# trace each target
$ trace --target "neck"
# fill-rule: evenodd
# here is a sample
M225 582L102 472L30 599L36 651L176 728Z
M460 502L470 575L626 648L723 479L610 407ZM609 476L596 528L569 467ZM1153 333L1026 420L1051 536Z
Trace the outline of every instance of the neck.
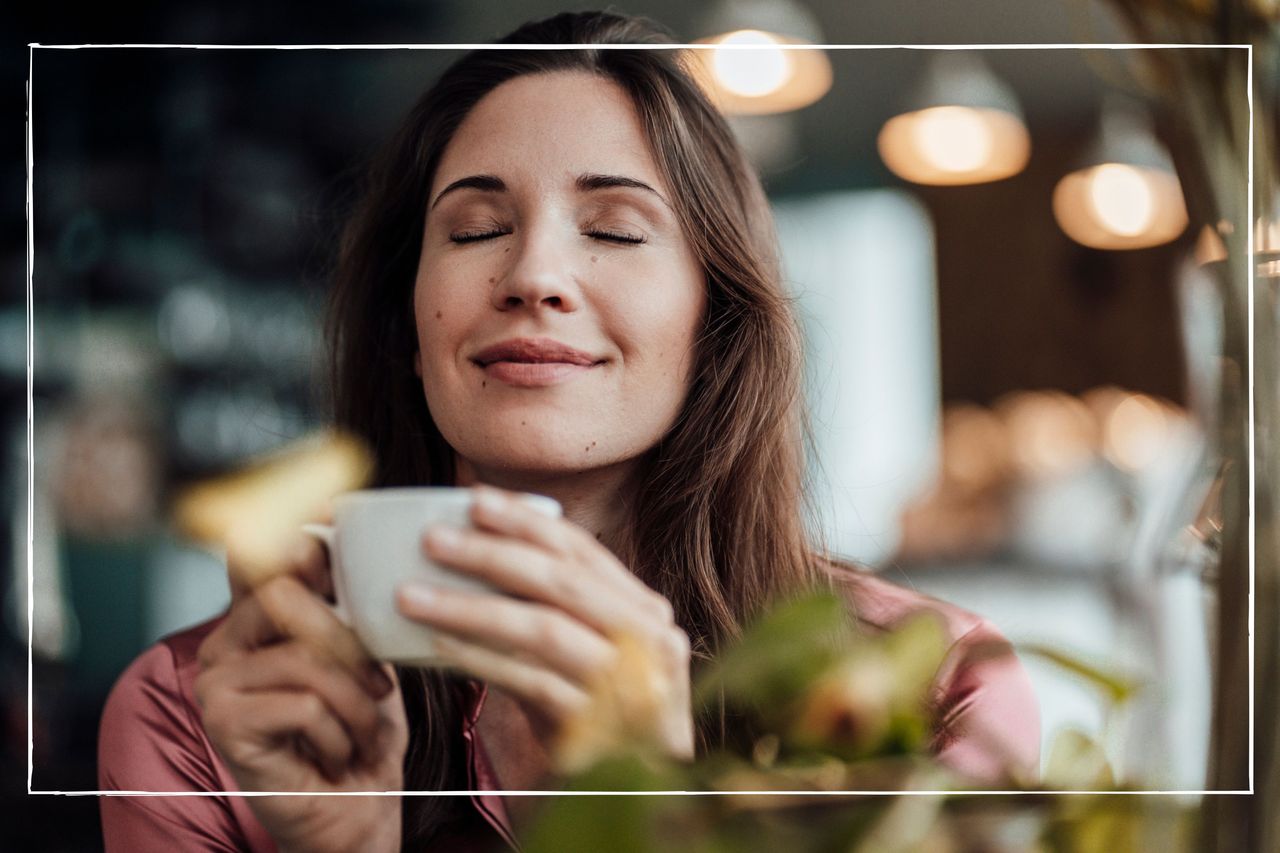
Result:
M569 473L530 472L477 467L461 456L456 456L456 481L457 486L467 486L481 483L512 491L536 493L554 498L562 505L565 518L591 533L616 555L621 556L626 545L629 524L630 492L628 481L634 470L634 463L629 463Z

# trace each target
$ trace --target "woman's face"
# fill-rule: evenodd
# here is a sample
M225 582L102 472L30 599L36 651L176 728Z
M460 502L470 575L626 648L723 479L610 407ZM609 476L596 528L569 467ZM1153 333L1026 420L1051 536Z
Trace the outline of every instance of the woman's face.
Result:
M671 208L672 190L661 178L628 95L614 83L585 73L560 72L514 78L485 96L464 120L444 152L432 184L414 295L420 373L430 414L453 449L478 472L571 473L629 462L653 446L673 424L688 390L693 344L705 306L704 274Z

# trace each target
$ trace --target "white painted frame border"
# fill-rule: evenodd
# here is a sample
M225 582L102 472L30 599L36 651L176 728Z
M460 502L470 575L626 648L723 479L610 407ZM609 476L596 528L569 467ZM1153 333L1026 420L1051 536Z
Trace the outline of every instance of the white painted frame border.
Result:
M541 44L362 44L267 45L127 43L109 44L53 44L29 43L26 128L27 194L26 301L27 415L27 624L28 628L27 683L27 795L71 796L268 796L304 793L321 796L467 796L499 793L522 796L595 795L605 796L668 795L692 796L793 795L830 796L1005 795L1029 792L1014 790L951 791L655 791L633 792L599 791L387 791L318 793L313 792L137 791L67 791L33 790L33 656L34 608L33 585L34 495L33 308L34 237L33 228L33 62L35 50L113 49L118 48L239 50L356 50L563 50L570 46ZM1249 493L1247 523L1249 571L1249 681L1248 790L1099 791L1087 790L1042 792L1056 795L1093 794L1144 796L1252 795L1254 791L1254 659L1256 534L1255 529L1254 330L1254 293L1257 272L1251 268L1247 296L1248 470ZM1103 50L1234 49L1247 51L1246 96L1249 112L1247 207L1247 255L1254 257L1253 189L1254 129L1253 90L1253 53L1252 44L1160 44L1056 43L1052 44L965 44L785 45L789 50ZM687 43L655 45L591 45L594 49L657 50L759 49L758 45L712 45Z

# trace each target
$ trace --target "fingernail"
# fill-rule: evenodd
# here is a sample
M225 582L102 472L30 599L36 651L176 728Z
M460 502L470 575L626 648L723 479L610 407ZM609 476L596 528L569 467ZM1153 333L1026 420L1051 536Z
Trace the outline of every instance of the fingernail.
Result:
M410 582L399 586L399 592L401 596L407 603L425 608L430 608L437 602L436 589L426 584Z
M506 502L504 498L496 492L489 490L478 490L475 499L476 504L482 509L489 512L500 512L506 507Z
M451 550L457 547L461 540L460 534L455 528L441 526L431 528L427 533L427 536L432 545L445 550Z

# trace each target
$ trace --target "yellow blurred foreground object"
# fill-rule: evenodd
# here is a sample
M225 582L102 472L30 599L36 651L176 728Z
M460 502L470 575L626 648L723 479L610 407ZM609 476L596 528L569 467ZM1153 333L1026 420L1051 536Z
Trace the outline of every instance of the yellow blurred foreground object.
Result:
M580 773L601 759L639 746L661 750L663 734L659 731L664 709L674 701L674 685L662 672L651 650L631 635L621 634L612 638L619 653L614 669L589 687L590 701L582 713L565 722L555 745L554 760L561 773Z
M174 520L181 532L197 541L235 553L236 577L231 578L233 585L253 587L274 575L283 564L287 548L296 540L301 524L315 520L335 495L364 486L372 468L372 455L362 442L349 435L328 431L300 440L233 473L189 487L174 503Z

